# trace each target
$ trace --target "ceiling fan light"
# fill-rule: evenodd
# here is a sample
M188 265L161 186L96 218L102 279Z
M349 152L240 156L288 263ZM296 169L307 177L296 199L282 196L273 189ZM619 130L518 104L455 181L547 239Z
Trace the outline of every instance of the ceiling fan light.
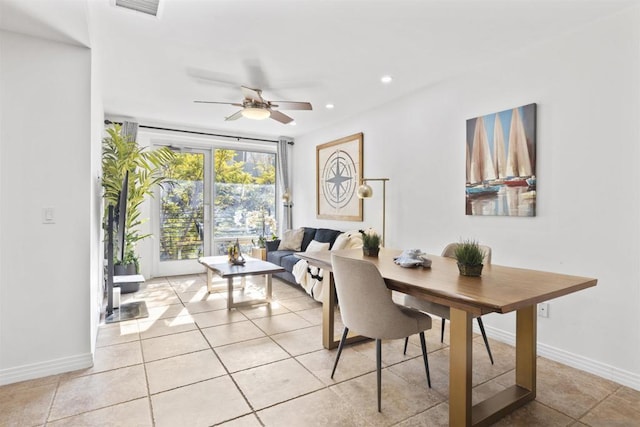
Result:
M262 120L270 117L270 110L263 108L247 107L242 110L242 115L247 118L257 120Z

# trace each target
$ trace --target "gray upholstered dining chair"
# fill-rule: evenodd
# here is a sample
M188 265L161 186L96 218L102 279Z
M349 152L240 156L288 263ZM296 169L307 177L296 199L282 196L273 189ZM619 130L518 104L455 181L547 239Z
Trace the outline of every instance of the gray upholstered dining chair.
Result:
M423 300L409 295L404 295L403 305L438 316L442 319L441 326L441 341L443 343L446 320L450 318L450 307L433 302ZM494 362L489 344L481 317L476 317L491 363L494 364ZM451 243L446 246L443 251L441 256L451 258L455 258L455 250L459 243ZM491 264L491 248L488 246L480 245L480 249L484 252L483 264ZM405 354L407 349L408 338L405 341Z
M381 412L381 340L386 339L400 339L419 332L428 387L431 387L428 359L424 331L431 328L431 317L418 311L396 304L392 300L391 292L387 287L377 267L370 262L342 257L332 254L332 267L342 320L345 326L338 349L331 376L333 378L349 330L353 329L362 335L376 340L377 384L377 395L378 411Z

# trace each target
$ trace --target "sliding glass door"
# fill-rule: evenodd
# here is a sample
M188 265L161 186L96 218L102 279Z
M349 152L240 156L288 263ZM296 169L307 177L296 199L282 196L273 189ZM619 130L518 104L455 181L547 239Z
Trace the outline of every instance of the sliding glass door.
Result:
M268 238L277 232L276 228L275 201L276 194L275 177L275 153L269 153L224 149L215 149L214 154L214 212L213 237L215 254L225 254L228 246L236 241L240 242L242 253L250 253L251 244L258 244L258 240L262 238Z
M207 206L210 206L210 169L207 165L210 161L210 150L185 149L176 153L174 160L163 167L163 174L170 180L160 188L158 200L159 229L157 234L159 254L159 264L158 275L188 274L198 267L196 263L199 257L207 255L210 244L209 235L206 231L208 224Z
M201 271L202 267L196 262L202 256L226 254L228 246L238 241L244 254L250 254L252 245L258 245L261 238L268 238L277 233L276 224L276 186L275 153L242 149L217 148L209 149L184 148L176 150L175 160L164 166L163 173L170 181L160 189L156 197L154 220L156 255L153 271L154 276L189 274Z

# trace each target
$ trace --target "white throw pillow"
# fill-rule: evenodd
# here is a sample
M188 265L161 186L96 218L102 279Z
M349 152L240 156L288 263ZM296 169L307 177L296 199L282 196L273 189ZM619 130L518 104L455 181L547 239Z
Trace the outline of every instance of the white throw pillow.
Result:
M357 230L350 230L352 231L347 231L341 234L337 237L331 250L350 249L354 249L363 247L361 233Z
M337 237L331 249L333 252L333 250L337 250L344 249L349 239L349 235L346 233L342 233L337 236Z
M309 244L306 249L306 252L310 252L325 251L329 250L330 243L328 242L324 243L313 240L309 243Z
M343 248L344 249L351 249L362 248L363 244L362 237L361 233L358 231L354 231L352 232L348 232L349 238L345 244Z
M304 235L304 228L299 228L294 230L286 230L283 234L282 239L278 247L278 250L287 250L300 251L302 242Z

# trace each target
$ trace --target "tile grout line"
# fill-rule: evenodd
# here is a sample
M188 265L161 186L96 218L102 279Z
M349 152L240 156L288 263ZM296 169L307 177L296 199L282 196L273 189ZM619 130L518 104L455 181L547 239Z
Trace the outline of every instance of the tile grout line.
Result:
M375 370L368 371L363 373L340 381L336 381L332 384L327 384L314 373L298 360L297 357L305 354L309 354L327 349L324 349L313 351L299 355L293 355L285 348L273 339L272 335L266 334L270 339L284 351L300 366L310 374L318 381L322 384L321 388L304 393L298 395L280 402L275 403L259 410L263 410L309 395L317 392L321 390L327 390L339 398L342 397L332 390L333 387L351 380L365 376L375 372ZM382 369L386 369L417 358L422 355L418 355L393 363L387 365ZM288 331L281 332L281 334L315 327L318 325L312 325L312 326L295 329ZM439 393L434 390L435 393L446 401L446 399ZM255 326L257 327L265 333L267 333L256 324ZM279 362L278 360L261 366ZM398 375L389 370L388 372L393 375ZM439 349L432 352L442 350L442 348ZM253 369L254 368L248 368L244 370ZM291 312L295 313L297 312L293 311ZM432 407L425 409L427 410Z
M618 386L615 390L608 394L602 399L600 400L582 414L577 418L575 419L578 423L583 421L579 421L592 411L598 406L604 402L607 399L612 396L619 390L622 388L622 385ZM568 416L570 415L566 414L564 414ZM562 413L562 412L558 410L558 411ZM547 406L549 405L544 405ZM551 408L554 409L556 408ZM585 424L587 423L582 423Z
M50 418L54 403L57 396L61 381L61 378L62 374L58 374L58 376L55 389L45 418L44 426L47 426L49 422L49 418Z
M156 425L155 415L153 409L153 403L151 397L149 381L147 369L147 364L142 346L142 338L140 333L138 333L139 338L138 342L140 347L140 351L142 358L144 372L146 385L148 406L150 413L152 426Z
M231 374L231 373L218 354L213 346L206 337L200 327L196 322L196 327L205 341L206 342L218 361L225 370L226 374L229 378L234 384L236 388L243 398L247 404L249 408L254 415L259 421L260 425L264 427L264 423L258 417L255 409L247 397ZM235 419L249 414L243 414L239 416L232 419ZM230 421L231 419L223 421L224 422Z
M278 334L270 334L258 325L254 320L267 318L266 317L250 318L249 320L252 324L265 334L267 338L286 353L289 357L287 358L267 363L259 366L265 366L283 361L284 360L292 359L306 371L312 375L315 379L321 383L323 387L315 390L298 395L286 400L272 404L260 409L260 411L273 407L298 398L304 396L311 394L323 389L328 389L329 387L325 384L299 361L285 348L273 339L272 335L276 335ZM258 414L258 410L254 409L254 414L263 427L264 423ZM305 327L281 332L284 333L305 329ZM296 313L294 311L283 305L290 312L282 314ZM237 372L246 371L257 367L251 367ZM307 320L298 315L296 316L309 323ZM314 327L317 325L309 325L308 328ZM240 389L239 384L235 385ZM269 303L265 305L271 306L271 304ZM275 316L267 316L271 318Z

